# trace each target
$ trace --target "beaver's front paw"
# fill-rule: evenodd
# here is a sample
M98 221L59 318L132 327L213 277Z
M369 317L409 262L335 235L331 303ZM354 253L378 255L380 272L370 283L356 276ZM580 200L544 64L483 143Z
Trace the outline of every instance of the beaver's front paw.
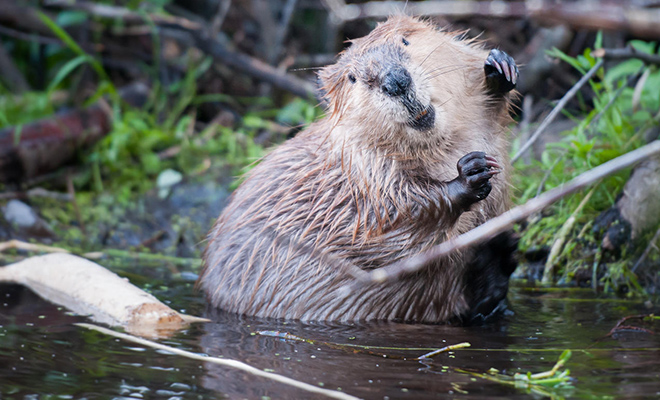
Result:
M457 167L459 175L457 179L463 186L462 191L462 199L464 206L468 206L487 197L492 188L490 180L493 176L500 172L501 168L497 162L493 157L487 155L483 152L471 152L461 158L457 163Z
M506 53L497 49L492 49L489 54L485 62L484 67L487 85L491 93L496 94L504 94L515 88L519 74L516 64L512 57Z

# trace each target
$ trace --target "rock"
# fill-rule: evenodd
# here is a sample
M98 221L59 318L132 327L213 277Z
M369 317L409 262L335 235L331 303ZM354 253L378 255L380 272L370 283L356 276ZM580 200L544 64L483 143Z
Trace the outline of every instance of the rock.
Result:
M11 224L15 225L20 228L29 228L38 223L39 217L30 206L18 200L13 199L9 201L5 207L3 207L4 219Z
M48 237L53 236L53 232L47 223L28 205L19 200L13 199L8 202L2 209L3 215L5 220L19 231L31 236L44 237Z

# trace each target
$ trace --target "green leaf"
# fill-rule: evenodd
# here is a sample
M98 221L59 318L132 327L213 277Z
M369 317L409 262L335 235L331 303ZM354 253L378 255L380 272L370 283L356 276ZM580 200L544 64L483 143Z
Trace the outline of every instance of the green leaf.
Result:
M66 10L68 11L63 11L58 14L55 21L58 26L64 27L69 26L78 25L88 20L88 14L82 11L70 10Z
M587 71L584 69L578 59L571 57L555 47L545 52L550 56L556 58L558 58L572 66L576 69L582 74L586 74Z
M88 57L90 63L93 68L101 79L105 81L111 82L107 74L100 63L92 57L87 54L73 39L70 35L45 14L41 11L37 11L37 15L48 28L52 30L55 35L62 41L64 42L67 47L80 56ZM118 101L119 97L113 84L110 89L113 100Z
M599 49L602 48L603 38L602 30L598 30L597 35L595 40L594 47L595 49Z
M70 73L71 73L82 64L89 62L89 55L82 55L73 59L68 62L59 70L54 78L49 85L47 91L50 95L59 85L62 81L68 77Z
M628 60L621 62L616 65L609 67L605 74L605 79L610 85L614 85L615 82L621 79L626 78L630 75L636 73L643 65L643 61L634 59L636 60Z
M654 54L655 44L655 42L647 42L640 40L633 40L628 43L637 50L646 53L650 54Z

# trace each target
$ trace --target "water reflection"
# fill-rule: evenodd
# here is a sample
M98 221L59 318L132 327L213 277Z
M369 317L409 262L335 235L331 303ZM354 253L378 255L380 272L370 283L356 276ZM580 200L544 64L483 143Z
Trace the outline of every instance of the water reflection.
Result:
M387 323L351 324L308 324L241 317L221 312L209 312L214 322L195 326L162 343L191 351L243 361L253 366L312 384L370 399L395 398L539 398L518 389L457 372L455 368L484 372L493 367L507 374L527 371L538 372L550 369L563 349L570 348L575 352L568 365L575 380L573 390L558 394L573 398L590 398L609 395L615 398L654 398L660 393L660 336L633 330L622 330L611 336L606 336L622 316L653 312L634 302L596 300L588 291L568 292L537 291L517 288L510 295L512 313L495 324L473 327L436 326ZM17 286L2 285L0 292L0 389L3 395L19 398L34 394L64 394L76 397L189 398L227 396L231 398L323 398L287 386L221 366L181 358L74 327L71 323L83 320L40 300L29 291ZM160 298L170 298L173 308L199 314L203 312L202 300L192 292L188 283L157 293ZM413 359L435 348L466 341L473 347L421 362ZM296 341L254 334L261 331L287 332L309 341ZM658 323L646 326L658 330ZM630 324L644 325L637 320Z

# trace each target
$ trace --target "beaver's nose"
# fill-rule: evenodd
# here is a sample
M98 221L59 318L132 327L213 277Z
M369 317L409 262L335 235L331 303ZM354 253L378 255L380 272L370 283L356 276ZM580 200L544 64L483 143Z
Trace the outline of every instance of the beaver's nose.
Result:
M401 67L395 67L386 72L382 81L381 90L390 97L400 96L406 93L410 87L412 82L412 78L406 69Z

